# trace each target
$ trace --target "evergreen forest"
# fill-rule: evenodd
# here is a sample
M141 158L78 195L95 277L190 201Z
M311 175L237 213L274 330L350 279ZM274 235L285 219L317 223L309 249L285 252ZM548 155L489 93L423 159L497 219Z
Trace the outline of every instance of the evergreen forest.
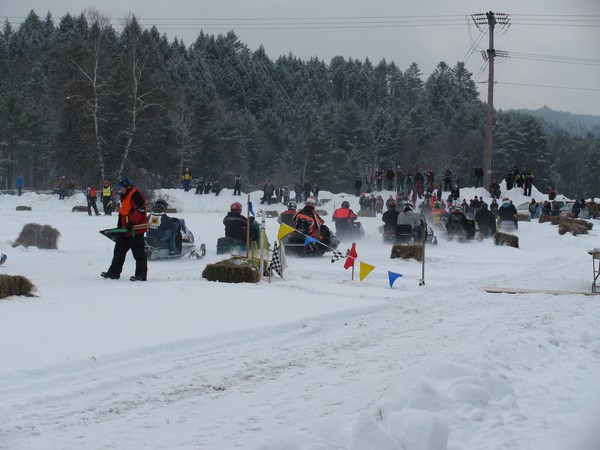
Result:
M42 18L32 11L16 30L6 21L0 36L0 182L2 190L14 188L16 176L23 175L28 189L53 189L63 174L80 189L106 179L113 182L121 173L147 189L179 187L184 167L189 167L196 178L219 181L229 188L237 171L244 177L244 190L258 189L270 178L277 187L307 180L324 190L353 192L354 179L364 176L367 167L387 169L399 166L414 173L432 168L439 175L449 166L459 186L473 186L473 169L483 164L486 106L463 62L440 62L431 74L422 74L416 62L361 61L338 56L327 62L316 58L302 60L289 53L272 61L261 47L252 51L232 32L216 35L200 33L191 45L165 37L156 27L144 29L132 14L117 32L103 14L91 8L78 16L66 15L57 21L49 14ZM541 191L553 186L566 196L589 196L599 192L600 136L546 126L543 120L523 112L495 111L493 177L500 181L513 166L532 168L536 185Z

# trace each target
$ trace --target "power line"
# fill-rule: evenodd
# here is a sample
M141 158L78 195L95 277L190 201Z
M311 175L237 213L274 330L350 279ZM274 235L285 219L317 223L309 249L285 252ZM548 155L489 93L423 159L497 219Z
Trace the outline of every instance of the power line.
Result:
M600 88L596 88L574 87L564 86L548 85L544 85L528 83L522 83L510 82L498 81L494 84L511 85L530 87L546 88L557 89L576 90L589 91L600 92ZM487 82L479 82L482 84L487 84Z

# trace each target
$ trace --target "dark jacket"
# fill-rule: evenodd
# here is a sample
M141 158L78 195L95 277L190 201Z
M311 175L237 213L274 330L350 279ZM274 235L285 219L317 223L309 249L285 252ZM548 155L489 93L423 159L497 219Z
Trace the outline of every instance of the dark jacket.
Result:
M244 216L239 213L229 212L222 221L225 226L225 236L231 238L242 241L246 241L247 220Z

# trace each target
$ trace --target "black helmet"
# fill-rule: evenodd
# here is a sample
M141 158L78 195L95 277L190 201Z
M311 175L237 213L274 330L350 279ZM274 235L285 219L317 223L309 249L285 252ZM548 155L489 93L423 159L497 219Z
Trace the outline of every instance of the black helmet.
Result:
M297 206L296 202L292 201L289 201L287 205L288 209L294 209L294 211L297 207Z
M342 208L350 208L350 203L347 201L343 201L341 205Z
M156 200L153 207L153 210L160 212L165 212L168 206L168 204L165 199L160 198Z

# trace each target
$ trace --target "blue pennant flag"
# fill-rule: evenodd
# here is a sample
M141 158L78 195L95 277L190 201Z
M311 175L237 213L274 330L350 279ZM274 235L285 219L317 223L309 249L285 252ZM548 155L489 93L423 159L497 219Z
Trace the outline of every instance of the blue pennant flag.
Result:
M391 289L396 279L403 276L402 274L392 272L388 271L389 280L390 286Z
M309 236L307 236L304 242L304 245L310 245L312 243L319 243L320 241L316 239Z
M252 203L253 202L248 202L248 207L249 213L253 216L255 216L255 214L253 210Z

